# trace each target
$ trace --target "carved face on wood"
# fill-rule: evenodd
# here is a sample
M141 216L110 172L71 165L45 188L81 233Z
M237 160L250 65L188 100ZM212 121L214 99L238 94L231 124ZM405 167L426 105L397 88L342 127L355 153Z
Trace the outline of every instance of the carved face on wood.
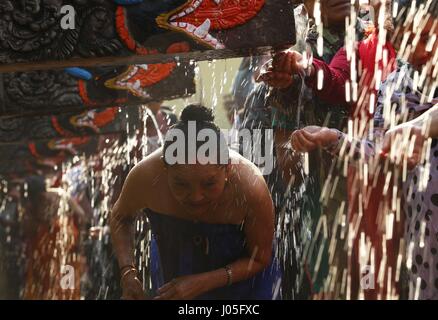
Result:
M217 57L241 55L244 50L292 45L295 40L294 21L291 0L109 0L1 0L0 5L0 64L24 62L42 63L42 69L46 61L61 61L75 58L126 57L134 54L139 55L167 54L174 55L181 52L190 52L195 59L211 59L213 55ZM63 29L60 22L67 16L60 9L67 5L74 7L74 24L72 28ZM212 52L202 52L208 50L226 48L230 51ZM168 62L150 59L151 63ZM68 11L69 22L72 13Z
M121 44L115 33L114 22L114 14L115 6L111 0L91 0L87 1L81 0L44 0L16 0L12 1L0 1L0 52L8 52L8 60L23 61L39 61L53 58L58 59L66 59L77 53L85 57L94 56L110 55L121 49ZM74 29L62 30L60 21L62 17L61 8L65 5L72 5L76 14L76 24ZM7 57L0 56L0 62L7 62Z
M150 98L148 91L148 87L155 84L168 77L174 69L177 63L171 62L173 63L162 64L140 65L135 65L128 67L127 71L118 76L107 81L104 83L107 87L119 90L127 90L136 97L143 98Z
M28 143L27 147L30 152L32 160L38 165L52 168L60 165L70 157L79 154L91 154L96 152L99 139L99 136L86 136L82 137L60 138L48 140L50 141L32 142Z
M215 49L222 49L226 46L218 40L209 32L212 30L218 31L232 28L245 23L257 15L266 1L264 0L247 0L243 1L229 0L189 0L182 6L168 13L162 15L156 20L161 27L179 32L183 32L202 44Z
M176 0L165 0L158 3L145 0L141 3L133 6L119 7L117 10L117 28L120 36L131 50L135 50L140 54L139 49L143 44L147 43L147 33L150 37L149 40L153 39L153 34L159 34L166 30L174 31L178 34L182 34L187 38L192 40L201 47L213 49L223 49L227 45L217 38L216 34L221 31L233 28L246 23L257 15L265 4L265 0L190 0L186 1ZM143 54L149 54L145 50Z
M18 5L20 9L24 12L31 14L35 14L39 12L40 10L40 0L18 0Z
M117 107L113 107L99 110L94 109L77 114L68 116L64 115L58 116L51 116L51 124L58 134L63 137L68 137L77 135L100 134L102 127L109 131L114 130L119 130L124 124ZM112 123L113 127L109 127ZM117 123L113 123L115 120Z
M127 124L126 119L128 113L132 116L134 112L119 112L119 108L108 108L103 110L92 110L74 115L65 115L36 118L17 118L17 125L5 128L0 121L0 153L2 157L0 161L0 175L14 173L25 173L34 172L42 168L51 171L55 166L59 166L73 155L80 154L92 155L104 147L100 142L109 138L113 139L126 129ZM7 135L10 130L12 135ZM11 120L6 122L10 124Z

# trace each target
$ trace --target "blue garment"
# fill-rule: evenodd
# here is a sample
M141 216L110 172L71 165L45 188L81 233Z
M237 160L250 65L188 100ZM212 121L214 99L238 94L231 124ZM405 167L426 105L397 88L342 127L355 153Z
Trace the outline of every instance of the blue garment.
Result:
M146 213L149 219L152 231L151 252L151 273L153 292L164 284L177 277L211 271L222 268L246 255L245 242L245 236L240 225L229 225L198 223L191 221L155 213L147 209ZM275 298L280 298L280 292L275 287L280 287L281 273L279 264L274 259L270 266L252 278L225 287L219 288L202 295L196 298L202 300L241 300L272 300L274 296L274 291L278 291Z

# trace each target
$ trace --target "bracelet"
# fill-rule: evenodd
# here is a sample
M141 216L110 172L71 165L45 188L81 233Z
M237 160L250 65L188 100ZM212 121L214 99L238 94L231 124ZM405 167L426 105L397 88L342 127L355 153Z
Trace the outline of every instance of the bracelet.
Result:
M132 268L136 269L135 265L133 264L127 264L129 265L125 265L119 268L121 274L122 273L123 273L124 270L128 268L130 269Z
M334 154L340 151L341 147L341 143L343 140L344 136L342 132L336 129L335 129L337 134L337 138L336 140L325 147L323 148L330 153Z
M123 280L125 277L127 275L132 272L138 273L136 272L138 271L134 268L132 268L128 269L127 271L125 271L121 277L120 283L122 284Z
M227 286L231 286L233 282L232 275L232 270L230 266L228 265L223 268L225 269L227 276Z

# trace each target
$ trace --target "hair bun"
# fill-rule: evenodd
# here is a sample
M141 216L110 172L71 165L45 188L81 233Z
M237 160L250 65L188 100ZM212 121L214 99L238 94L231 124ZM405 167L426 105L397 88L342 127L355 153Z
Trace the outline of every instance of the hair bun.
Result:
M214 116L212 110L205 107L201 105L197 105L193 104L186 107L185 107L181 114L180 119L183 122L193 121L200 122L214 122L215 117Z

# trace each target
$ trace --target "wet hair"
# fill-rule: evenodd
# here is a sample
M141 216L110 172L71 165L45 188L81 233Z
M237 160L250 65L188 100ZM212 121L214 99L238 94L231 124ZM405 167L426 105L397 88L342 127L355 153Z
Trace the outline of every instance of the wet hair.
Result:
M185 123L189 121L195 121L200 123L200 125L204 124L206 128L207 127L217 129L218 131L220 130L214 122L215 118L211 109L209 109L201 105L196 104L192 104L185 107L182 112L180 118L180 123Z
M201 130L207 129L212 131L216 137L215 160L219 165L224 158L228 163L229 153L225 138L219 127L214 122L215 118L211 109L210 109L198 104L192 104L185 107L182 112L179 121L170 128L166 135L166 138L163 147L163 159L166 164L170 165L166 160L166 156L169 147L175 142L176 138L172 135L176 130L180 130L184 135L185 148L184 149L185 163L189 163L189 151L188 145L193 142L189 141L189 126L195 124L196 128L195 132L196 136L195 149L197 154L200 147L206 143L206 141L198 141L196 138ZM206 151L206 156L214 156L207 153Z
M25 183L27 186L27 196L28 200L32 203L36 203L39 199L40 195L46 192L46 185L44 177L42 176L32 175L34 176L29 176L25 178Z

